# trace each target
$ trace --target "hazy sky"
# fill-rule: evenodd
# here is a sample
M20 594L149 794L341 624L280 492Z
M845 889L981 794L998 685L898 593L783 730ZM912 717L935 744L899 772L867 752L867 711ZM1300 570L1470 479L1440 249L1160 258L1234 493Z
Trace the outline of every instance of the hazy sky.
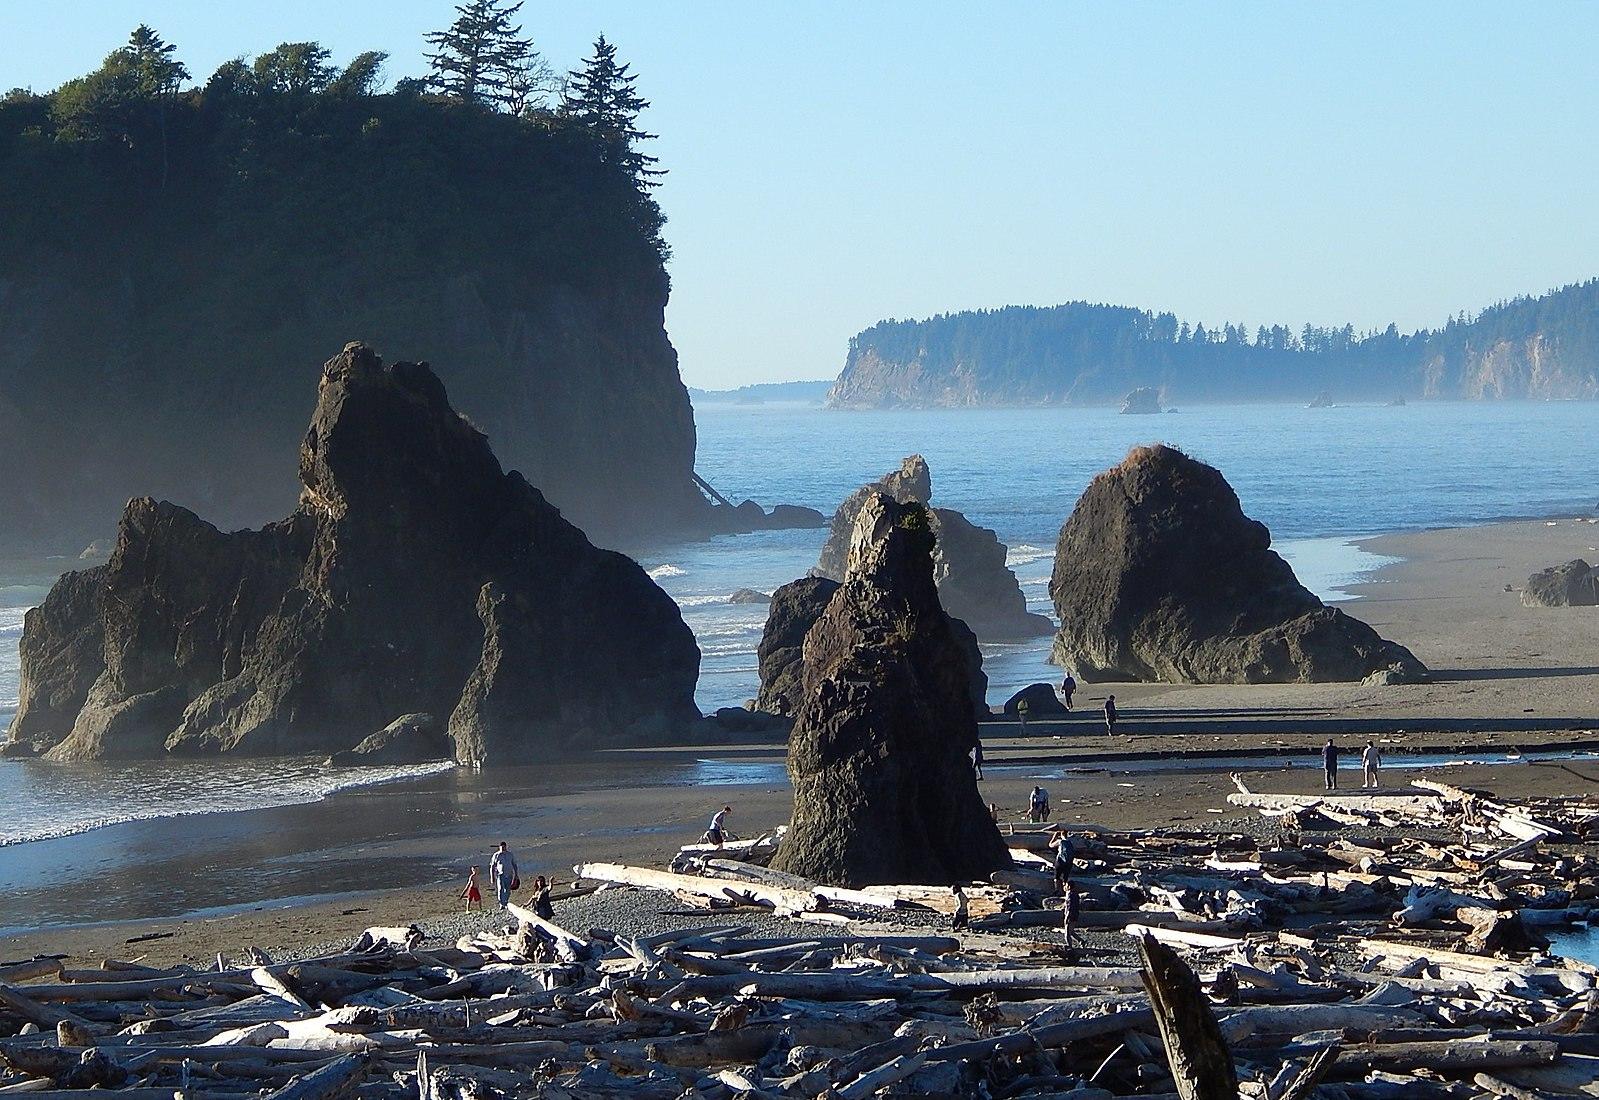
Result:
M1461 310L1599 274L1598 5L1426 3L1220 4L613 2L529 3L524 25L557 68L570 68L603 31L640 75L667 180L659 192L674 253L669 327L691 385L835 375L851 335L876 320L979 307L1085 299L1173 310L1189 320L1430 326ZM141 20L154 24L201 79L225 59L291 40L318 39L342 61L366 48L391 52L390 77L421 72L422 34L449 21L447 0L68 0L49 5L0 0L0 85L46 89L93 66Z

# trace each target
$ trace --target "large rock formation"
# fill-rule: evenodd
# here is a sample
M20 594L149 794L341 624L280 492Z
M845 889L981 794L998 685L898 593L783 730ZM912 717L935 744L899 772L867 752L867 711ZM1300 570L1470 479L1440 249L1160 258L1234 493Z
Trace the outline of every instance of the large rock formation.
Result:
M1550 567L1530 576L1521 594L1522 603L1530 607L1563 607L1599 605L1599 572L1583 559L1576 559L1563 565Z
M792 718L799 705L803 683L803 644L810 629L822 615L840 584L826 577L808 576L778 588L771 598L770 610L757 651L760 686L755 702L756 710ZM950 622L967 664L969 683L968 693L975 713L981 718L989 714L986 697L988 678L982 667L982 654L976 634L961 620L951 617Z
M127 506L110 563L64 579L25 624L22 667L25 705L12 725L12 737L53 743L57 759L148 756L163 753L326 753L350 748L372 731L407 713L447 714L460 761L510 760L539 749L656 740L698 718L693 699L699 650L672 600L628 557L597 549L519 474L503 472L484 436L451 408L442 384L425 364L384 365L366 345L352 344L325 366L312 423L300 451L301 502L292 516L259 530L224 533L178 506L141 497Z
M1271 549L1268 528L1244 515L1237 497L1219 471L1167 446L1135 448L1121 465L1094 478L1061 531L1050 589L1062 625L1054 646L1055 659L1082 679L1211 683L1354 681L1397 665L1404 676L1424 676L1425 670L1406 648L1380 638L1368 625L1325 605L1297 581L1290 566Z
M972 524L962 513L950 509L930 508L930 516L935 537L935 578L943 605L950 614L964 621L981 637L998 641L1020 640L1049 634L1055 629L1047 617L1027 612L1025 596L1006 563L1006 547L992 530ZM873 493L885 494L897 502L929 504L932 493L930 469L920 454L904 458L901 468L850 494L835 512L815 572L834 580L842 580L855 521L864 502Z
M795 796L794 820L774 859L773 867L826 883L849 886L902 882L941 884L985 877L1011 860L979 793L969 755L977 741L977 727L969 702L969 675L961 645L939 600L932 572L933 535L925 507L873 492L858 514L845 579L804 639L802 699L790 739L788 765Z
M1145 386L1133 389L1124 397L1119 412L1124 415L1157 414L1163 412L1159 390L1154 387Z

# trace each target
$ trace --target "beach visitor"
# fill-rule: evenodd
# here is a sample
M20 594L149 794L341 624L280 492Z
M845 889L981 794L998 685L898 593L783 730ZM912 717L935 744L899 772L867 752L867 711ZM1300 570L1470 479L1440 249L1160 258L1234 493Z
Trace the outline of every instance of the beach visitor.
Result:
M1071 878L1075 854L1075 847L1069 836L1061 826L1056 825L1052 827L1050 846L1054 851L1054 874L1056 887L1063 896L1063 928L1067 945L1073 945L1078 905L1076 890Z
M955 902L955 906L952 918L951 930L960 930L968 927L968 900L961 885L957 883L951 887Z
M1321 751L1324 773L1325 790L1337 790L1337 771L1339 750L1330 737L1326 742Z
M984 778L983 773L983 749L980 737L974 745L972 752L972 760L976 779L981 780Z
M1114 736L1116 732L1117 712L1114 695L1108 695L1104 703L1104 716L1108 736Z
M725 818L731 811L730 805L725 805L722 809L713 815L709 827L704 835L704 840L719 849L723 847L727 834L725 824Z
M1068 671L1063 680L1060 688L1060 692L1065 707L1069 712L1072 708L1072 700L1077 684L1073 676Z
M506 842L502 840L491 858L489 869L489 877L495 888L499 906L503 909L507 907L513 891L520 887L517 863Z
M1361 754L1363 770L1363 787L1378 788L1378 772L1381 765L1381 753L1372 740L1368 740Z
M553 908L550 898L550 883L543 874L535 877L533 884L534 896L531 908L536 915L545 920L553 920L554 916Z
M482 906L482 897L479 882L479 870L478 866L471 866L468 882L458 896L465 901L465 912L471 912L475 906L481 910Z
M1030 794L1029 820L1034 823L1040 823L1048 821L1050 812L1049 797L1047 790L1040 785L1035 785Z

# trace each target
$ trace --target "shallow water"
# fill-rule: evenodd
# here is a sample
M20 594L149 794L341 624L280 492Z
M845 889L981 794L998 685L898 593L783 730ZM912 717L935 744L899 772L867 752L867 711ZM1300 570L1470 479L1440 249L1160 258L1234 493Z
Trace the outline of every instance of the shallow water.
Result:
M1589 511L1593 489L1580 479L1549 476L1549 471L1592 469L1595 457L1592 403L1415 403L1402 407L1197 406L1156 417L1121 416L1111 409L942 410L833 413L795 405L707 405L697 411L699 472L730 498L811 505L827 513L856 486L895 467L906 453L922 452L932 466L935 504L963 510L973 521L996 529L1032 610L1050 613L1047 586L1058 529L1093 474L1117 462L1132 444L1160 440L1176 443L1223 469L1249 513L1267 523L1305 584L1325 598L1340 598L1346 586L1386 561L1351 545L1360 536L1526 515ZM175 761L86 772L0 761L0 842L59 835L135 818L312 802L346 785L384 777L324 772L291 762L201 764L206 782ZM802 575L816 562L824 531L780 531L728 536L642 555L644 566L679 603L703 650L698 700L705 710L741 703L757 691L755 650L766 615L765 605L729 605L727 595L740 586L767 592ZM22 614L49 590L35 577L0 577L0 727L16 704ZM1021 645L983 645L991 701L999 702L1025 683L1054 679L1046 638Z

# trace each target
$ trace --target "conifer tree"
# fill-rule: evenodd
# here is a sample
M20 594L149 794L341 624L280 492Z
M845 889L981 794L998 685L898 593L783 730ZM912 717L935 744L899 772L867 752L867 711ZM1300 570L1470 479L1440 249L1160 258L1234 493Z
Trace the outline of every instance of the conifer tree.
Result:
M641 189L653 188L664 171L654 168L658 158L644 154L638 147L639 143L657 137L638 129L638 115L651 104L634 89L637 77L627 64L618 64L614 46L601 35L595 43L593 56L585 60L582 68L569 73L562 109L563 113L585 125L600 139L606 160L624 169Z
M426 41L437 51L426 55L431 71L429 87L439 94L499 109L522 110L528 101L526 75L538 56L530 40L521 36L522 26L511 21L522 6L521 0L467 0L456 7L457 17L448 29L427 34Z
M149 25L139 24L130 35L128 44L119 51L126 59L142 94L152 97L175 94L180 84L190 76L186 66L175 59L176 46L166 42Z

